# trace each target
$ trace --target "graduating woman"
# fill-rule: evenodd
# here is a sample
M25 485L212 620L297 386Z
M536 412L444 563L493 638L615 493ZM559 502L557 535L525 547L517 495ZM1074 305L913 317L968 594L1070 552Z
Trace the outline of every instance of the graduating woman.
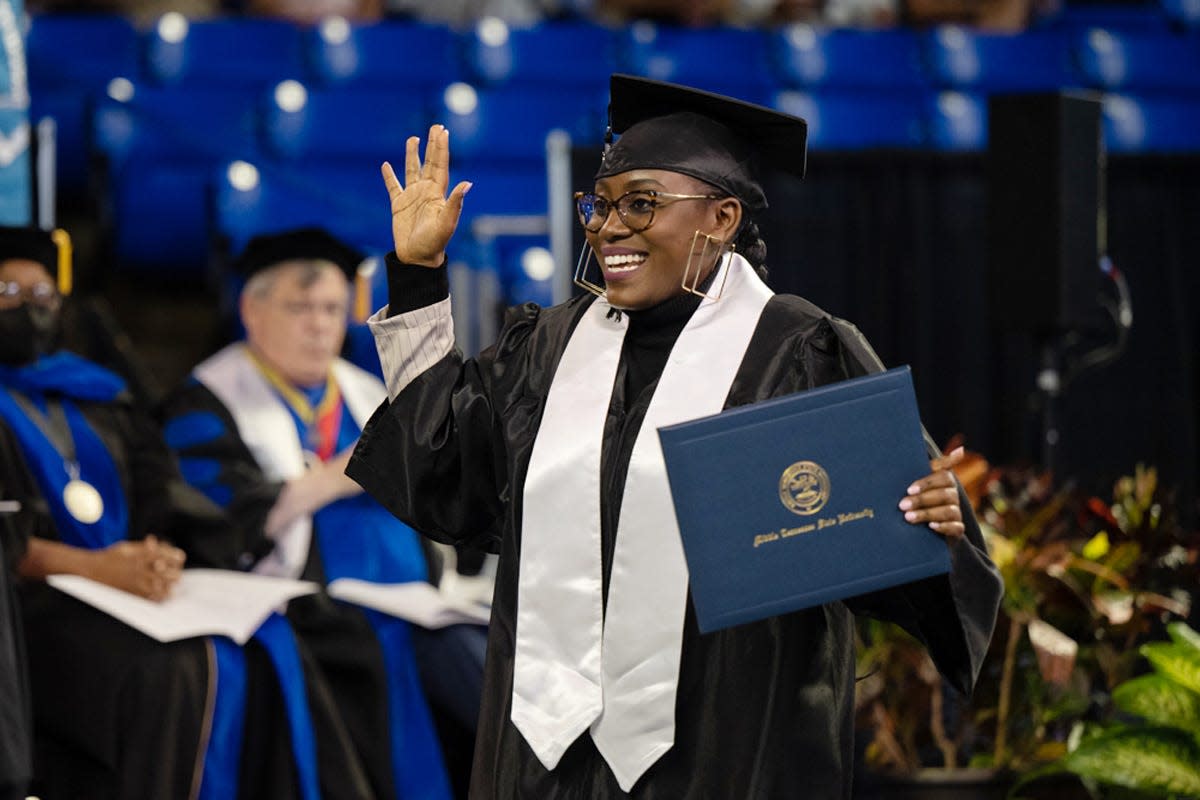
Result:
M613 76L609 127L622 136L607 148L592 190L576 196L588 244L576 280L594 291L549 309L529 304L511 311L497 344L468 361L454 348L444 255L471 184L448 185L449 137L444 127L431 127L422 164L417 138L408 139L403 186L388 164L382 169L391 200L395 251L388 256L390 304L371 320L390 394L364 431L347 472L408 524L439 540L488 546L500 554L471 797L602 798L847 798L851 795L854 670L852 613L868 613L899 622L926 644L943 675L964 692L971 689L991 634L1001 588L965 499L949 469L962 455L933 458L930 473L896 489L897 514L944 537L953 566L949 574L704 635L698 632L656 432L658 427L876 371L879 362L856 330L796 296L774 295L758 276L766 251L751 216L767 206L759 180L765 168L804 173L806 125L802 120L718 95L626 76ZM591 255L599 262L601 279L586 280Z

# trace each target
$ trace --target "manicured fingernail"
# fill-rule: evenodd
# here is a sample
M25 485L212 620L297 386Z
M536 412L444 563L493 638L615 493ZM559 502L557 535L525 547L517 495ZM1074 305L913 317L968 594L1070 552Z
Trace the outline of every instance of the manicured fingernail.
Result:
M918 516L917 512L913 511L907 511L905 514L905 519L910 522L913 522L917 520Z
M930 521L932 522L928 523L930 528L936 531L940 530L941 526L941 523L934 521Z
M467 183L467 184L464 189L463 193L464 197L470 191L473 186L473 183Z
M906 498L899 502L899 508L902 510L909 510L912 506L912 500Z
M911 495L915 495L920 492L920 488L919 484L913 483L907 490L907 494Z
M964 446L959 446L953 451L952 451L951 455L954 456L963 454L965 450Z

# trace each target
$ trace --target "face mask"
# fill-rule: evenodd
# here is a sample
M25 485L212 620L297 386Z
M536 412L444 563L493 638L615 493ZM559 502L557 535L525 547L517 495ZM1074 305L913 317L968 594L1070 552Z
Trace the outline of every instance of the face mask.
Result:
M61 331L59 312L26 303L16 308L0 310L0 364L15 366L31 363L41 356L54 352L58 347Z

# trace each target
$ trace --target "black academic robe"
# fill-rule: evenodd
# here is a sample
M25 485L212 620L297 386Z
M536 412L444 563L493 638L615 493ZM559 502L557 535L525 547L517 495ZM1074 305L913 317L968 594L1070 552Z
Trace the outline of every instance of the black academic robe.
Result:
M901 623L927 645L940 670L956 687L969 692L991 635L1002 587L973 519L966 538L950 544L953 572L898 589L700 635L690 599L685 620L677 698L675 745L641 777L628 796L650 800L698 798L849 798L853 768L854 612L870 613ZM524 476L554 371L571 332L592 299L585 296L545 310L529 304L512 311L496 345L470 361L453 351L420 375L392 401L382 404L364 431L347 472L409 525L444 542L459 543L467 537L500 553L471 795L475 798L605 798L625 796L586 733L571 746L553 771L544 769L510 720ZM800 298L778 295L767 304L726 399L728 408L834 382L869 370L869 351L853 327L835 320ZM636 397L625 397L633 326L623 352L605 433L602 508L604 575L607 583L625 468L662 364ZM392 313L408 310L396 298L437 299L429 276L393 278Z
M0 510L0 800L24 799L32 773L31 737L32 725L21 618L13 581L18 563L24 552L27 535L22 526L17 525L13 515ZM14 478L22 468L13 450L0 442L0 501L16 501L13 490Z
M25 581L20 592L28 654L35 734L33 791L46 800L89 798L193 798L199 786L212 719L211 699L216 689L213 646L207 637L162 643L41 582ZM203 538L203 531L224 530L226 520L182 484L174 463L150 417L122 395L110 403L76 401L79 408L106 448L120 477L129 509L128 539L140 539L151 533L169 539L177 532L187 538ZM300 797L283 702L269 654L252 640L245 648L247 701L239 777L239 797ZM58 541L59 537L41 494L10 431L0 420L0 446L18 466L13 492L25 507L17 522L32 536ZM315 725L333 713L310 655L301 650ZM342 769L320 777L332 787L355 786Z
M203 639L162 645L96 610L39 582L23 582L20 594L27 643L35 735L33 791L45 798L189 796L202 751L207 696L210 689L209 658ZM161 475L168 473L153 447L145 447L152 430L138 426L129 406L80 403L80 409L111 455L130 500L130 533L161 532L168 515L166 501L150 489L162 487ZM60 538L13 433L0 421L0 448L9 453L11 493L24 507L15 521L29 536L53 540Z
M315 732L322 773L336 768L338 764L352 766L370 788L361 788L348 782L345 787L325 788L324 797L363 797L362 791L381 798L398 796L392 758L386 661L379 641L363 609L336 601L322 592L290 600L285 614L320 674L329 699L339 718L337 727L319 726ZM232 412L203 384L193 378L173 391L159 409L166 426L168 442L182 461L212 464L216 469L200 478L186 473L196 487L224 507L227 517L236 524L188 538L185 548L208 566L248 570L274 546L264 532L265 521L285 484L269 479L239 434ZM314 520L313 540L301 578L324 585L327 577L316 540L317 526ZM204 437L176 434L201 417Z

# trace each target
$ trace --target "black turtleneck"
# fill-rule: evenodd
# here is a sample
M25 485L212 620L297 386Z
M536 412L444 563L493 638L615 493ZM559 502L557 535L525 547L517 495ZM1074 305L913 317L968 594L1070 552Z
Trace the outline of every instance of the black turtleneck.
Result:
M631 401L636 400L647 387L656 383L674 343L690 317L699 305L701 298L691 294L681 294L648 309L620 312L628 315L629 325L623 346L622 364L624 375L624 396Z

